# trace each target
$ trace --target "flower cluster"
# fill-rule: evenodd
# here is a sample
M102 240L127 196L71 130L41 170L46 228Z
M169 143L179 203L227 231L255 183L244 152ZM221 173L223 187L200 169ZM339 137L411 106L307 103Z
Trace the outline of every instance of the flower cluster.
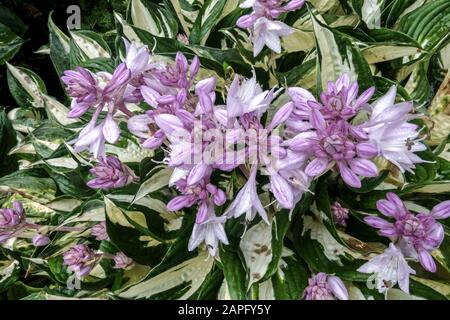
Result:
M113 255L95 251L86 244L78 244L63 253L63 262L67 267L69 271L74 272L77 277L83 277L88 276L97 265L102 258L111 259L114 263L113 268L126 270L130 269L134 265L134 261L122 252L118 252Z
M377 208L385 216L395 221L391 222L376 216L369 216L364 219L367 224L379 230L380 235L390 238L392 242L389 248L382 254L374 258L360 268L360 272L376 274L376 284L379 291L384 292L388 283L392 286L398 283L401 289L408 293L409 289L408 280L410 274L416 274L408 265L405 258L417 260L427 271L436 272L436 265L431 254L431 252L439 248L444 238L444 227L436 220L450 218L450 201L445 201L437 205L428 213L419 213L415 215L409 211L401 200L395 193L388 192L385 199L377 201Z
M166 164L173 169L169 185L176 188L180 194L167 203L168 210L175 211L197 206L196 223L189 246L190 251L204 241L212 255L216 255L218 243L228 243L223 225L228 218L237 218L244 214L247 221L253 220L257 214L266 222L271 223L265 208L272 203L263 204L258 193L257 174L267 175L269 183L262 188L273 195L277 207L292 210L309 188L311 182L330 169L339 173L346 184L355 188L361 187L361 177L374 177L378 175L378 169L372 160L378 156L383 156L401 169L409 170L422 160L413 153L424 149L418 138L417 127L408 123L412 103L395 104L395 86L386 95L369 105L375 89L371 87L358 96L359 84L351 81L346 73L335 82L330 82L318 101L309 91L295 87L286 89L290 100L279 108L268 124L264 121L268 108L282 90L263 90L254 75L250 80L236 74L227 91L225 104L216 104L216 77L195 81L201 64L195 55L190 64L184 54L178 53L173 64L155 63L147 48L127 43L127 54L125 60L112 75L102 72L95 74L79 67L76 71L67 71L63 79L73 100L70 116L80 116L93 106L94 112L91 120L74 143L77 152L89 148L100 163L90 171L95 178L88 183L89 187L105 189L118 188L138 180L132 170L114 157L105 155L105 142L115 143L120 137L116 114L119 110L126 117L129 131L139 139L143 148L156 149L164 146L167 153ZM237 168L246 176L247 181L220 218L215 215L215 207L225 205L228 195L210 180L216 171L231 171ZM304 1L292 1L285 5L280 1L257 1L243 3L255 9L251 14L240 19L248 25L275 18L280 14L300 7ZM134 114L127 109L127 103L143 103L150 107L144 114ZM337 222L345 226L346 212L336 206ZM367 121L354 124L354 119L361 112L367 113ZM396 128L396 136L390 137L394 129L387 132L384 127ZM98 124L102 110L106 114Z
M255 57L260 53L265 45L275 52L280 54L281 50L280 37L286 36L292 33L293 29L282 22L276 20L280 15L287 12L294 11L302 7L305 1L303 0L246 0L239 6L242 8L252 8L252 12L239 18L236 24L241 28L248 28L250 32L250 38L253 43L253 52Z
M308 280L308 286L304 292L304 299L307 300L349 300L348 292L344 284L340 278L336 276L330 276L322 272L320 272Z

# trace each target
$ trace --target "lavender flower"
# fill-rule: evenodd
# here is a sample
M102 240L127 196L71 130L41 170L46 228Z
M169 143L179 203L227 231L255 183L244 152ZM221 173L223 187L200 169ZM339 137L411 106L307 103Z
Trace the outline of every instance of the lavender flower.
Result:
M164 141L165 137L164 132L158 128L156 124L146 113L142 115L138 115L131 117L128 121L128 128L130 132L141 139L143 149L144 148L155 149L161 146Z
M78 277L82 277L88 275L95 266L98 260L98 255L96 255L94 251L86 245L82 244L78 244L73 247L64 253L63 256L64 264L67 265L69 270L75 273Z
M116 69L113 75L102 72L100 76L106 78L107 82L103 89L100 90L97 85L92 84L90 80L86 80L84 86L92 85L88 91L95 91L96 95L96 100L90 99L86 103L77 106L74 110L74 116L80 116L87 111L88 107L95 105L96 109L91 120L86 127L81 130L77 139L71 142L74 146L75 152L81 152L87 149L97 158L104 156L105 151L104 147L106 142L115 143L119 138L120 134L120 130L113 116L118 109L128 114L130 113L125 106L123 99L127 84L131 78L131 71L127 68L125 63L121 63ZM98 125L97 122L100 114L105 106L107 106L107 114L104 120ZM69 72L69 76L73 77L64 79L69 85L69 92L73 90L72 79L75 76ZM91 74L86 71L82 75L87 78ZM82 90L76 87L78 91ZM83 92L83 95L87 94Z
M304 296L305 300L348 300L348 292L345 286L340 278L336 276L330 276L322 272L320 272L308 280L308 286L304 292Z
M25 213L21 202L17 201L13 201L13 208L6 208L0 209L0 243L8 239L19 235L22 230L26 227L25 218Z
M107 233L105 220L95 225L91 228L91 235L95 237L95 239L99 241L106 240L108 239L108 235Z
M115 269L122 269L127 270L131 268L134 264L133 260L125 255L123 252L118 252L118 253L114 255L113 259L115 264L113 267Z
M280 37L287 36L293 32L292 28L291 28L282 22L274 20L282 13L296 10L303 6L305 0L293 0L288 2L283 0L247 0L240 5L241 8L254 8L251 14L240 17L236 23L239 28L250 28L250 39L252 40L254 47L253 52L255 57L259 54L265 45L266 45L272 50L277 53L281 53Z
M322 114L316 109L312 109L310 120L312 127L317 130L313 132L309 131L300 133L290 141L289 146L293 151L311 153L316 157L305 167L305 173L312 177L319 176L332 167L336 167L345 183L352 187L361 188L361 182L357 176L370 177L374 177L378 175L378 170L376 166L370 159L376 155L376 149L369 143L364 138L354 127L344 121L328 124Z
M246 184L244 185L226 211L224 215L231 217L237 218L244 214L245 212L246 216L245 217L246 221L252 221L256 215L257 212L265 222L269 224L269 221L265 210L261 203L257 193L256 184L256 178L257 166L253 166L251 170Z
M117 157L108 156L100 160L102 161L95 167L90 170L90 173L96 177L87 183L90 188L99 189L105 189L120 188L125 186L133 182L138 180L138 178L130 168L121 162Z
M406 170L412 172L415 167L414 163L419 163L426 162L413 153L426 150L426 147L419 138L418 126L407 122L413 117L409 114L414 106L411 102L406 102L395 104L396 91L396 87L392 86L385 96L376 101L371 107L372 112L368 121L361 125L367 133L370 140L377 148L382 156L398 167L403 172Z
M320 103L314 105L319 108L326 119L333 119L337 120L342 119L347 120L355 116L361 107L365 106L375 92L375 88L372 87L363 92L359 97L357 97L359 89L357 81L351 83L348 74L344 73L338 79L335 83L330 81L327 86L327 90L320 95Z
M226 107L228 122L230 125L234 124L235 118L242 116L245 114L255 113L259 118L266 111L274 97L273 89L269 91L263 91L257 82L255 74L251 79L243 79L238 75L236 75L228 91L226 103Z
M444 238L444 230L441 224L436 220L450 217L450 201L443 202L433 208L430 213L420 213L416 215L412 214L405 206L401 200L395 193L389 192L386 196L387 200L378 200L377 207L380 212L386 216L395 219L394 223L389 222L381 218L373 216L369 216L364 219L366 223L375 228L380 229L379 233L394 240L398 240L398 246L407 257L417 258L423 267L430 272L436 272L436 265L430 253L441 245Z
M337 224L345 227L346 225L346 221L348 218L349 209L342 207L342 205L337 201L335 201L331 206L332 213L334 218L334 220L336 223Z
M197 222L194 226L189 242L188 247L189 251L193 251L197 247L203 242L205 243L210 255L214 257L217 255L219 241L228 246L228 239L225 232L224 228L224 224L226 220L226 216L217 217L214 212L214 208L212 205L208 205L207 210L206 217L203 222L199 224Z
M194 57L190 66L185 56L181 52L177 52L175 59L175 64L166 66L164 69L157 69L153 71L156 77L163 85L176 88L187 90L191 87L198 72L200 67L200 62L197 56Z
M376 256L360 267L357 271L364 273L374 273L374 276L368 279L374 278L375 282L375 286L380 293L383 293L394 286L398 283L400 289L409 295L409 274L417 274L407 263L402 252L391 242L389 246L382 254Z
M35 247L45 246L49 244L51 242L49 237L47 235L37 234L33 237L32 242Z
M91 107L99 103L101 98L101 90L96 79L95 75L88 70L77 66L76 71L68 70L64 71L64 75L61 79L67 86L68 93L73 99L71 105L71 109L68 116L70 117L77 118L83 115Z

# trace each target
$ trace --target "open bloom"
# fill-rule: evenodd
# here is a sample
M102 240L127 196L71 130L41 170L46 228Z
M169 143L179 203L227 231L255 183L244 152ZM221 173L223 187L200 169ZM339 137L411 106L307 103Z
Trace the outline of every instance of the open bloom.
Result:
M308 280L308 286L304 292L304 296L305 300L348 300L348 292L344 284L340 278L336 276L330 276L322 272L320 272Z
M25 213L21 202L17 201L13 201L13 208L4 208L0 209L0 242L4 241L10 238L17 236L24 229L25 225Z
M408 264L404 257L403 253L391 242L389 246L382 254L376 256L360 267L357 271L364 273L373 273L374 282L375 286L380 293L383 293L394 286L398 283L400 289L409 295L409 275L416 273Z
M251 170L250 175L246 184L244 185L228 208L225 213L226 216L237 218L245 213L246 221L252 221L256 215L257 212L265 222L269 224L268 218L265 210L258 196L256 186L256 176L257 168L255 165Z
M395 104L396 91L396 87L392 86L388 92L384 96L372 104L370 119L361 126L368 134L369 139L377 148L382 156L398 167L402 172L406 171L413 172L416 163L426 162L414 153L426 150L426 146L420 142L418 126L408 122L412 117L410 113L413 107L412 102L404 102Z
M357 129L342 120L335 123L328 123L320 112L316 109L312 109L310 122L315 131L308 131L300 133L289 142L289 147L294 151L312 154L314 157L305 169L305 173L311 177L315 177L322 174L332 167L336 167L344 181L348 186L359 188L361 187L361 182L358 176L367 177L374 177L378 175L378 170L376 166L370 159L376 155L376 150L365 138Z
M210 255L214 257L217 255L218 247L220 242L228 246L228 239L225 232L224 228L224 224L227 218L226 216L217 217L214 212L214 208L211 204L207 208L207 216L205 220L201 223L196 223L194 226L191 237L189 241L188 247L189 251L193 250L197 247L203 242L204 242L208 250Z
M134 181L138 181L138 178L130 168L121 162L117 157L108 156L100 160L102 161L95 167L89 170L90 172L95 178L87 183L88 186L95 189L103 189L120 188L125 186L129 184Z
M389 222L381 218L374 216L369 216L364 219L366 223L375 228L380 229L379 233L394 240L398 240L398 245L406 256L418 259L422 266L427 270L431 272L436 272L436 265L430 253L441 245L444 238L444 231L443 226L436 220L450 217L450 201L443 202L433 208L430 213L420 213L416 215L412 214L406 207L401 200L395 193L388 192L385 199L377 201L377 209L385 216L395 219L395 222Z
M239 28L250 28L250 39L252 40L254 47L253 51L256 58L266 44L273 52L281 53L280 37L287 36L293 32L292 28L291 28L282 22L274 20L279 17L282 13L296 10L302 7L304 3L304 0L293 0L289 1L279 0L247 0L240 5L241 8L252 8L253 10L250 14L240 17L236 23Z
M95 266L98 260L98 255L90 248L86 245L82 244L78 244L73 247L64 253L63 256L64 264L67 265L69 270L73 272L80 277L88 275Z

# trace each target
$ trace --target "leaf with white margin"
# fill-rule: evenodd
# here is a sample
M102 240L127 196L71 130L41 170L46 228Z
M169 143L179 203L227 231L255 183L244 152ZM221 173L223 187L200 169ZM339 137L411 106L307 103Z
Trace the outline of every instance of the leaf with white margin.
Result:
M139 189L136 194L135 199L132 203L135 203L147 195L160 189L167 186L173 171L173 168L166 167L158 171L154 174L148 179L142 183Z
M69 109L64 105L54 98L50 96L43 94L42 94L47 112L59 123L64 126L66 126L77 123L81 123L78 119L70 118L68 117L69 111Z
M219 290L218 296L218 300L232 300L228 287L228 285L226 279L224 279L221 286Z
M248 288L250 288L252 284L263 278L272 259L272 227L263 221L249 229L242 238L240 244L240 248L243 254L247 266L249 270L250 282L249 280Z
M177 299L184 300L188 298L198 290L211 270L214 262L214 258L208 256L207 251L203 251L196 257L185 261L163 272L124 291L119 293L118 296L124 298L132 298L136 299L145 298L149 298L184 284L190 288L182 296Z
M149 149L145 149L133 141L129 139L125 148L117 147L119 146L107 144L106 147L106 153L113 153L117 155L120 161L125 163L130 162L141 162L145 158L149 157L153 157L154 151Z
M261 300L275 300L274 288L273 287L272 280L270 279L259 284L259 293L258 298Z
M364 0L363 4L361 9L362 19L366 24L369 29L373 29L380 28L381 24L381 7L385 1L381 0Z
M126 22L120 14L116 12L114 12L114 16L116 20L120 25L121 26L123 35L131 42L133 42L138 46L142 46L143 44L141 40L130 25Z
M63 198L57 199L47 204L46 206L54 210L66 212L71 212L76 208L82 204L82 201L79 200L74 198L68 198L67 197Z
M367 300L361 290L350 282L345 282L345 287L346 287L348 292L349 300Z
M181 228L184 215L182 212L172 212L168 211L165 203L158 199L147 196L133 202L135 196L129 195L124 195L112 194L108 196L111 199L121 202L126 202L132 204L132 203L146 207L159 213L161 217L165 220L164 225L164 230L168 232L173 231L179 230Z
M351 81L358 80L360 87L365 89L374 85L373 80L369 66L362 55L358 47L351 38L334 30L325 24L321 16L310 13L311 18L313 22L314 33L316 40L318 69L317 85L319 91L327 86L327 81L336 81L343 73L347 73Z
M368 64L373 64L393 60L399 58L416 54L421 51L419 48L412 46L388 45L378 45L374 46L370 46L362 50L362 53Z
M90 37L86 33L82 32L70 32L71 37L77 46L89 59L102 58L111 58L110 54L101 44Z
M424 298L408 294L399 289L393 288L392 288L387 291L386 301L387 300L426 300Z
M334 261L340 265L343 265L339 257L348 254L359 259L365 258L360 254L344 246L335 240L324 224L319 220L307 215L303 217L304 222L302 234L303 237L310 229L310 235L311 239L318 241L323 247L323 251L328 260Z
M131 220L135 223L144 228L148 228L145 216L142 212L134 211L126 211L118 207L110 200L106 197L104 197L106 214L111 222L115 224L122 225L120 226L131 228L136 228L128 221Z
M8 82L11 92L19 104L23 100L27 100L30 105L36 108L45 108L45 103L44 98L42 92L46 88L43 84L41 79L33 72L25 68L16 67L6 62L9 77L8 78ZM27 98L25 95L28 95L28 100Z

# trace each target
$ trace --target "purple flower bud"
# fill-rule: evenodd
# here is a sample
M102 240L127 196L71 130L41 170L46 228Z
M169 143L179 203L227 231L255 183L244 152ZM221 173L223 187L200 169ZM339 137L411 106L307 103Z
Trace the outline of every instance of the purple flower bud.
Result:
M223 190L219 189L218 189L216 193L215 193L213 197L214 201L214 203L218 206L223 206L221 205L225 204L227 198L225 192Z
M96 80L91 72L86 69L77 66L76 71L68 70L64 71L64 75L60 79L66 84L68 93L73 99L71 106L71 110L68 117L79 117L87 111L89 107L93 106L99 102L101 91L98 86Z
M178 196L172 199L167 205L167 209L170 211L178 211L186 207L191 207L195 202L196 201L195 196L189 195L181 195L183 196Z
M237 20L236 25L240 28L244 28L242 29L249 28L253 25L257 18L257 16L255 15L244 15Z
M205 177L210 174L211 170L211 167L204 162L199 162L201 163L196 164L191 170L188 176L187 181L188 185L193 185L197 183Z
M200 205L197 214L196 219L196 223L198 224L202 224L208 217L208 203L205 201L203 201Z
M196 94L198 94L202 92L207 93L209 93L215 90L216 84L216 77L210 77L200 81L196 84L195 89Z
M134 261L130 258L126 256L123 252L118 252L113 258L115 265L112 267L115 269L122 269L126 270L132 268L133 264L134 266Z
M347 300L349 299L348 292L344 284L340 278L336 276L329 276L327 281L330 288L333 293L334 296L340 300Z
M376 147L373 145L369 143L358 143L360 144L356 145L357 154L361 157L370 159L378 155L378 151Z
M447 200L435 206L431 211L431 215L436 219L448 219L446 218L450 217L450 200Z
M292 112L294 108L294 106L293 102L288 102L288 103L281 107L275 114L272 120L267 129L269 131L273 129L288 119Z
M73 272L80 277L88 275L97 263L97 256L93 250L87 246L83 244L79 244L64 252L63 256L64 264L67 265L69 270Z
M25 213L21 202L13 201L13 209L7 208L0 209L0 242L1 242L17 235L24 226L25 224Z
M348 218L349 209L342 207L342 205L337 201L335 201L331 207L332 213L336 224L341 225L345 227L346 225L346 221Z
M348 300L348 292L346 288L341 279L335 276L329 276L322 272L320 272L308 280L308 287L305 289L304 294L306 300L334 300L338 299L343 300Z
M107 142L114 144L116 143L120 136L120 130L117 124L113 119L112 115L108 114L106 117L103 127L103 134Z
M106 158L101 159L101 162L95 167L90 170L90 173L96 177L87 183L90 188L97 189L105 189L120 188L125 186L133 182L138 180L138 178L130 168L124 164L117 158L111 156L107 156Z
M33 237L32 242L35 247L45 246L49 244L50 243L50 239L47 235L37 234Z
M106 223L104 221L95 225L91 228L91 235L95 237L96 240L100 241L108 239L108 236L106 227Z

